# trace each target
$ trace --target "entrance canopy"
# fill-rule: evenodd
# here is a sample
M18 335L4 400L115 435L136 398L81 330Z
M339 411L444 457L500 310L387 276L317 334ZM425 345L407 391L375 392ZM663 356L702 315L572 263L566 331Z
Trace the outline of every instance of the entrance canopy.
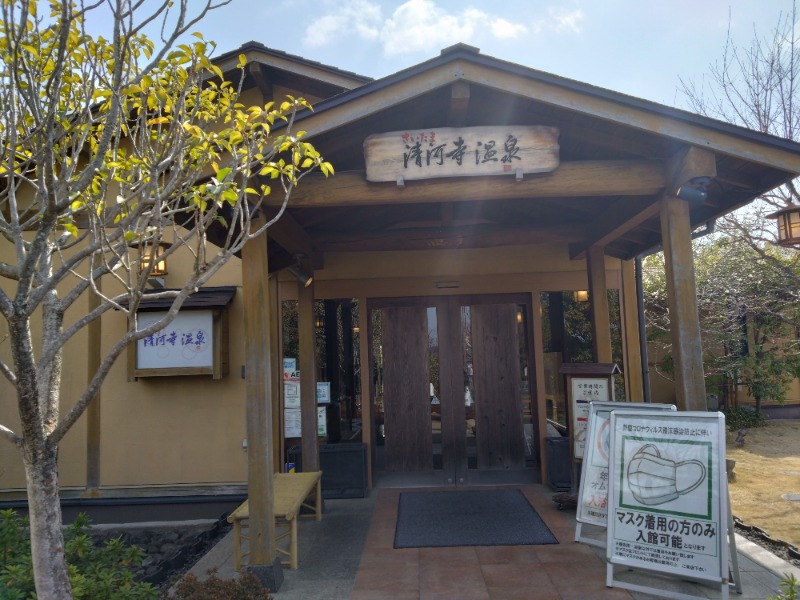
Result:
M299 115L296 123L337 170L334 178L307 177L292 196L287 215L270 232L275 257L300 253L313 258L314 268L323 269L325 252L475 248L514 244L567 242L571 258L582 258L590 246L603 246L607 255L627 260L662 243L658 201L681 190L690 201L690 224L695 228L743 205L800 173L800 144L481 55L476 48L460 44L443 50L440 56L400 72L356 87L315 104L314 110ZM415 181L368 183L363 144L368 135L386 132L424 133L445 127L466 128L486 126L537 126L557 129L559 167L548 173L500 176L456 177Z

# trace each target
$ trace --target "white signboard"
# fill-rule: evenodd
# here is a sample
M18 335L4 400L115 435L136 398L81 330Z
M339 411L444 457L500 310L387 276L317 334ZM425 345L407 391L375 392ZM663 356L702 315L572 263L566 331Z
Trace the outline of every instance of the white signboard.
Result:
M466 176L513 175L517 173L537 173L553 171L559 164L558 129L553 127L511 125L461 128L437 128L399 131L370 135L363 141L366 166L366 180L373 182L396 181L399 177L408 180Z
M727 495L724 487L725 427L722 413L637 411L614 410L610 416L609 517L607 535L607 556L609 563L724 584L727 592L728 561L727 530Z
M618 402L591 402L589 408L589 415L584 458L581 474L581 480L576 518L578 522L606 527L607 521L609 456L611 440L610 431L610 416L613 410L653 410L676 411L675 405L646 403Z
M318 419L317 420L318 424L317 435L323 437L327 435L327 426L326 407L318 407L317 410Z
M284 408L300 408L301 404L300 395L300 383L295 381L284 381Z
M298 438L302 436L301 421L301 410L298 408L288 408L284 410L284 436L287 438Z
M611 401L613 397L613 389L609 389L609 378L591 378L574 376L571 380L572 414L572 427L574 444L573 455L574 459L583 459L584 455L589 415L589 406L591 401Z
M209 310L180 311L173 321L163 329L137 341L136 352L136 369L160 369L194 367L213 367L213 312ZM166 311L138 313L137 317L139 331L158 321L166 315Z

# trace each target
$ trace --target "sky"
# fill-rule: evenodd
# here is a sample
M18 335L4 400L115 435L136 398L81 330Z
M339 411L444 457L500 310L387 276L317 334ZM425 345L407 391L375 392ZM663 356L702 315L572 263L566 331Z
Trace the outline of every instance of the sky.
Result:
M232 0L230 4L213 12L195 27L208 39L217 42L217 53L232 51L249 41L377 79L437 56L443 48L461 42L478 47L483 54L671 106L686 107L684 96L679 92L679 78L700 82L712 63L720 59L729 32L735 44L748 47L755 34L769 36L783 14L791 13L793 0L288 0Z

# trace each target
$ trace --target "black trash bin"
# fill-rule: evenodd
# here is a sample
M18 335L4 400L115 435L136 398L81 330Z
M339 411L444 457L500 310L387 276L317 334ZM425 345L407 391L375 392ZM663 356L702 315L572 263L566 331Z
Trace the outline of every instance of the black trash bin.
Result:
M569 446L569 437L546 437L546 457L547 463L548 483L552 489L559 491L571 490L571 470Z

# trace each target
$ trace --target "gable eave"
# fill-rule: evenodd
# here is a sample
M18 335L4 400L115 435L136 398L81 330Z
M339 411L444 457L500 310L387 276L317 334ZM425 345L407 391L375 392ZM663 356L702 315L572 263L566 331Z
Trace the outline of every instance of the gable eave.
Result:
M479 54L468 47L459 46L430 60L317 103L313 111L305 111L296 117L310 136L326 133L334 129L355 124L363 118L410 101L419 96L458 81L482 86L522 98L557 106L624 127L655 134L682 143L700 147L754 163L784 170L790 174L800 174L800 144L786 139L751 130L728 123L630 96Z

